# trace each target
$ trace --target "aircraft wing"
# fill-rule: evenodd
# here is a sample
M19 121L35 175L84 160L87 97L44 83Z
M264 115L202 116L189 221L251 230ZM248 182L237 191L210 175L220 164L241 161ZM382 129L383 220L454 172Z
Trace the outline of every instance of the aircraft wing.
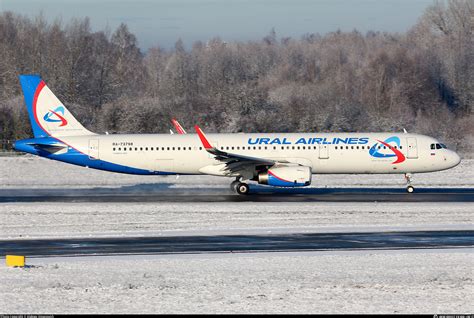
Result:
M204 134L200 127L196 124L195 129L206 151L216 157L214 158L225 163L226 163L229 168L238 166L240 167L250 165L254 166L257 165L274 165L277 161L270 159L256 157L246 156L238 154L229 153L218 149L212 146Z
M186 131L184 129L177 120L173 118L172 120L171 120L174 126L178 133L179 134L186 134Z

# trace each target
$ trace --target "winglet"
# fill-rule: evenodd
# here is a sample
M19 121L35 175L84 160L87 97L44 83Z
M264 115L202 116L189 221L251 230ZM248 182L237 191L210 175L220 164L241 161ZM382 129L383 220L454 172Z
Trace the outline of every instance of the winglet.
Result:
M178 133L179 134L186 134L186 132L177 120L173 118L172 120L171 120L174 126Z
M209 150L214 148L209 142L201 129L198 125L195 125L195 129L203 145L206 150Z

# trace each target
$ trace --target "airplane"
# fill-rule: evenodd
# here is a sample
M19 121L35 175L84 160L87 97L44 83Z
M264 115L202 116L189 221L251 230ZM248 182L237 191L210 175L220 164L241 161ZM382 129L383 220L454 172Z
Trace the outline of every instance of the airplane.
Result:
M205 134L199 126L195 126L196 134L186 134L179 124L178 134L97 134L88 130L80 123L37 75L20 75L20 80L33 132L34 138L19 140L14 143L14 149L46 158L95 169L121 173L143 175L192 175L201 174L236 178L231 184L231 189L242 195L250 193L249 181L276 187L303 187L311 184L313 174L404 174L406 181L406 190L410 193L415 191L411 181L412 174L439 171L454 167L460 163L459 155L434 138L419 134L401 133L247 133Z

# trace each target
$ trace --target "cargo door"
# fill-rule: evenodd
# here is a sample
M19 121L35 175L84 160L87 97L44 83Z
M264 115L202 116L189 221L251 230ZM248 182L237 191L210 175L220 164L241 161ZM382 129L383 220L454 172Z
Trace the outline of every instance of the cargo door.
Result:
M417 143L417 141L415 137L408 137L407 140L407 158L410 159L414 159L418 158Z

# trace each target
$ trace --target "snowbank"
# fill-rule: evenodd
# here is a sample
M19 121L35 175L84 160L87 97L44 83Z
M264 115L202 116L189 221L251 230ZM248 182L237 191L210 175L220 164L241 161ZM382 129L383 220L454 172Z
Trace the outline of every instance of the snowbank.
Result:
M4 313L188 313L404 313L472 313L474 309L474 291L472 267L474 254L461 250L455 250L448 253L441 251L401 251L381 253L362 252L287 254L244 254L147 257L108 257L60 259L33 259L28 262L38 267L24 269L0 268L0 307Z

